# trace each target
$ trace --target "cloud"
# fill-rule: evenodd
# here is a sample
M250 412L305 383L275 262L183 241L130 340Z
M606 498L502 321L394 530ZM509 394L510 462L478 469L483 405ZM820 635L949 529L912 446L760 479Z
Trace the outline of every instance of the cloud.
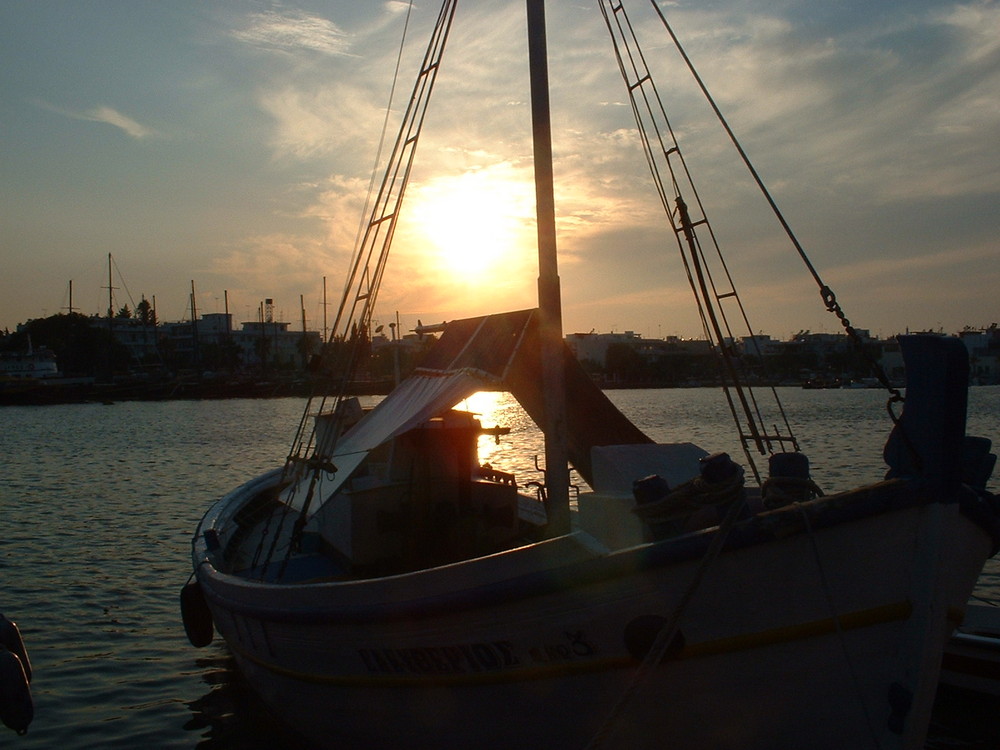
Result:
M351 125L358 123L377 123L378 111L368 98L359 90L334 83L309 88L290 84L283 87L263 90L258 93L258 106L273 119L274 129L269 141L276 156L308 160L354 143L368 134Z
M262 297L272 297L285 309L296 310L299 294L316 289L331 264L331 258L321 239L315 237L299 236L278 233L244 237L229 247L207 258L204 266L196 270L200 279L201 295L207 298L221 295L223 288L228 291L236 309L245 304L256 305ZM297 320L299 315L293 315L292 319Z
M399 15L408 9L408 3L388 2L367 24L349 31L333 21L297 10L257 13L244 17L228 35L254 49L277 54L277 65L271 57L265 67L254 69L254 95L259 109L271 119L272 127L268 140L275 158L308 161L339 152L349 160L338 168L352 171L351 156L374 153L372 142L384 117L385 102L399 42ZM399 85L396 106L405 106L405 90L410 83L408 71Z
M929 197L948 197L958 207L997 188L992 134L1000 123L995 105L998 17L991 4L970 4L945 10L879 15L853 28L835 28L771 11L676 11L688 52L815 259L829 269L830 283L861 287L879 300L879 284L865 289L866 274L898 272L900 256L937 277L971 245L965 238L946 237L934 259L912 218L926 215ZM598 313L612 307L620 324L638 328L630 319L649 306L675 330L695 334L699 322L680 305L690 297L662 211L652 190L607 38L585 34L569 9L553 10L550 53L561 263L568 290L587 291L569 323L586 329L600 322ZM470 12L454 30L430 108L381 301L388 309L440 311L447 318L465 290L426 275L425 244L411 226L419 194L439 174L461 174L505 164L526 168L531 151L523 51L523 17L501 4ZM357 228L364 175L381 120L379 94L395 62L394 30L386 15L349 38L362 57L347 54L347 36L338 59L298 67L291 76L273 65L255 97L274 125L268 141L276 156L329 166L329 175L302 214L324 226L325 273L338 273ZM727 143L709 144L722 130L692 108L695 95L677 87L677 69L665 67L670 55L643 40L680 137L727 253L735 250L740 292L763 292L762 299L782 301L758 317L768 331L790 319L815 327L810 316L827 316L801 269L786 290L787 256L780 256L766 208L750 216L751 198L738 190L722 155L732 153ZM524 295L495 287L473 301L514 307ZM398 120L414 63L404 60L393 116ZM880 265L865 264L873 246L878 248ZM612 265L601 259L619 260L626 253L633 263ZM567 291L568 315L575 307ZM900 315L882 321L896 326Z
M866 18L864 25L840 29L835 37L813 34L807 24L761 17L746 25L739 15L720 19L720 36L696 51L708 84L753 153L767 153L774 171L784 173L791 187L826 181L867 196L870 201L905 200L928 195L960 195L995 190L998 183L976 165L993 161L991 153L1000 122L994 96L1000 81L998 30L1000 26L1000 6L975 3L939 9Z
M137 140L160 135L155 129L143 125L111 107L102 105L91 109L79 111L62 108L40 100L35 103L45 109L73 119L106 123L118 128L131 137Z
M144 126L127 116L108 106L101 106L84 113L83 119L88 119L98 122L104 122L119 128L132 138L141 139L157 134L153 129Z
M322 54L338 56L349 54L349 36L331 21L299 10L295 10L283 13L273 11L251 14L242 28L235 29L230 33L234 38L264 50L283 52L304 50Z

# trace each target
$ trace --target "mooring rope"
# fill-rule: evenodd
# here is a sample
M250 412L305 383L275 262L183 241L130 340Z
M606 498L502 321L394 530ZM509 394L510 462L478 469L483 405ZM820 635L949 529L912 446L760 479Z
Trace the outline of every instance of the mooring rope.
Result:
M873 743L873 747L877 750L881 747L868 707L863 695L858 677L849 653L841 621L834 602L828 578L824 569L813 529L805 506L797 502L793 505L800 513L810 542L817 568L822 590L827 602L834 623L838 641L857 697L864 715L867 728Z
M603 746L614 729L628 703L649 678L651 670L661 662L668 651L676 636L680 620L712 563L718 558L730 533L738 520L744 507L743 493L738 492L732 501L692 579L644 658L637 668L629 683L587 746L587 750L597 750Z

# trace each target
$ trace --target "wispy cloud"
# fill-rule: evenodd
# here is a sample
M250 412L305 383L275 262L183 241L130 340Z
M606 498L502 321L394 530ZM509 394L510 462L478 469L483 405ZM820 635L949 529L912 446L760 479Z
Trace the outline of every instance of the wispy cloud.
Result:
M160 135L155 129L145 126L128 116L111 107L104 105L85 110L74 110L57 106L40 100L36 100L37 106L70 118L79 120L106 123L118 128L130 137L139 140Z
M234 38L260 48L268 50L285 52L306 50L327 55L346 55L349 51L349 37L344 31L327 19L298 10L292 10L283 13L274 11L251 14L241 28L234 29L231 33Z
M308 87L288 84L281 88L265 89L258 94L259 107L273 119L274 127L271 143L276 157L290 157L300 159L311 159L358 140L357 128L352 128L350 123L376 123L378 112L368 97L358 90L333 83Z
M718 21L721 37L696 48L696 59L705 61L702 72L723 108L756 152L773 151L771 166L786 172L792 182L816 182L821 175L853 190L864 190L872 201L896 200L921 195L954 195L996 190L997 182L975 175L977 164L992 162L991 148L1000 124L995 98L998 82L1000 8L992 3L970 3L943 10L890 14L841 31L835 38L812 33L808 25L764 16L749 21L737 12ZM794 159L779 163L782 151ZM692 22L701 25L705 20L694 14Z
M156 134L156 131L141 124L129 117L108 106L100 106L86 112L83 118L98 122L103 122L119 128L132 138L142 139Z

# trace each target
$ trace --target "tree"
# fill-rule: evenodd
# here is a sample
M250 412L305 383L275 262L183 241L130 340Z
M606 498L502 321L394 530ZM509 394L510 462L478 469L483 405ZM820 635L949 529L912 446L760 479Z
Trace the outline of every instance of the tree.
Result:
M266 372L271 349L271 341L269 337L265 336L260 336L254 340L253 348L260 363L262 372Z
M769 365L774 376L784 379L797 379L802 377L805 373L814 371L820 367L820 360L815 350L797 342L788 342L781 350L779 354L769 359Z
M316 351L315 345L317 340L315 336L310 336L304 332L296 343L297 349L301 357L302 365L304 368L310 360L312 356Z
M609 345L605 357L605 370L613 377L628 382L636 382L642 380L648 368L640 353L632 345L625 343L614 343Z
M151 326L155 327L157 325L156 314L149 301L143 297L141 301L136 308L136 316L141 323L146 326Z
M654 371L656 381L665 385L677 386L698 375L697 358L694 354L676 346L672 346L656 360ZM706 369L702 364L702 370Z
M126 369L131 358L127 348L111 337L106 327L106 321L101 321L101 327L94 327L90 318L78 313L53 315L47 318L30 320L22 326L21 330L5 338L3 344L3 350L26 351L29 335L34 346L46 346L55 353L60 371L67 374L91 375L109 366L116 369Z
M221 341L203 344L201 351L201 364L209 370L218 371L222 370L231 372L238 366L240 358L240 351L238 345L230 338Z

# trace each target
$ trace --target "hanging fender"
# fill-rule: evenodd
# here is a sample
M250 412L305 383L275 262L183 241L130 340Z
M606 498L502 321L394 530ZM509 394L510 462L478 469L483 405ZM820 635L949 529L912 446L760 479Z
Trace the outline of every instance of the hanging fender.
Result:
M4 647L18 657L20 661L28 682L32 680L32 671L27 651L17 625L0 613L0 646Z
M187 583L182 589L180 595L180 604L182 619L187 637L190 643L197 648L205 647L213 641L214 629L211 612L206 601L199 582L195 579Z
M4 725L21 735L25 735L34 715L34 710L28 677L18 656L0 644L0 718Z

